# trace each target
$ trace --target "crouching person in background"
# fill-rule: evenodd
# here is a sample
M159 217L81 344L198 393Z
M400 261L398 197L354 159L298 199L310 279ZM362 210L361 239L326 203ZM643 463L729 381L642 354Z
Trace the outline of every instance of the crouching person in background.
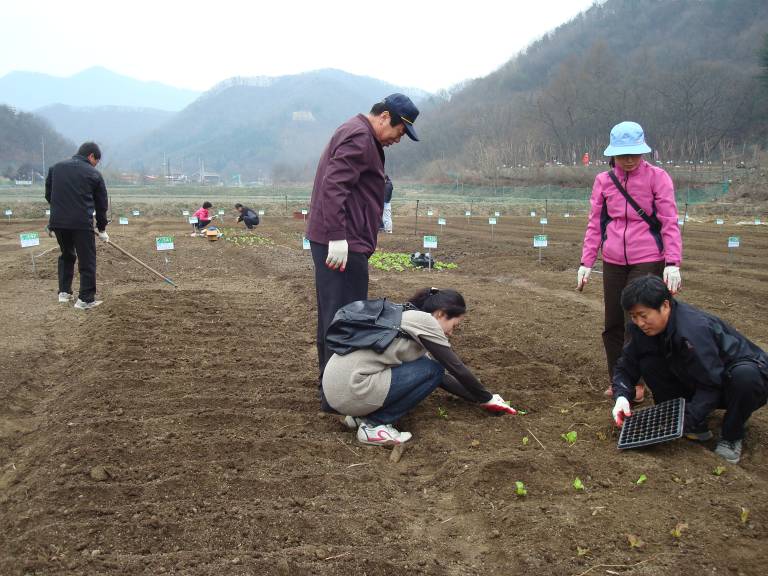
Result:
M488 392L450 347L448 338L464 317L467 310L463 296L454 290L440 290L427 288L414 295L409 302L417 309L403 311L400 328L410 337L396 339L381 353L368 349L360 349L342 356L333 354L327 364L322 379L323 395L329 406L341 414L346 414L345 423L352 429L357 428L357 439L364 444L391 446L404 443L411 439L412 433L396 430L393 424L418 405L438 387L479 405L490 412L517 414L499 395Z
M616 401L612 416L619 427L630 413L630 403L635 393L635 386L642 377L653 393L655 404L681 397L686 399L684 422L685 436L691 440L706 441L714 436L705 423L712 410L725 408L720 439L714 451L730 463L738 463L741 456L746 422L754 411L766 404L768 393L768 355L761 349L721 319L673 298L665 283L656 276L645 276L632 281L622 292L621 303L632 321L628 328L630 339L623 349L613 375L613 395Z

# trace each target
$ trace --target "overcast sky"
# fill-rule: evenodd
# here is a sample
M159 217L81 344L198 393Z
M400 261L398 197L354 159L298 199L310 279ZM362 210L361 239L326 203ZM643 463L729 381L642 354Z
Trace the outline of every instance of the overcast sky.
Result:
M386 1L346 0L308 1L292 0L191 2L178 0L73 2L58 0L14 0L3 4L0 40L0 77L14 70L35 71L63 77L97 65L137 79L159 81L179 87L206 90L219 81L233 76L284 75L322 68L338 68L351 73L378 78L397 85L436 91L466 79L488 75L540 36L588 8L595 0L434 0Z

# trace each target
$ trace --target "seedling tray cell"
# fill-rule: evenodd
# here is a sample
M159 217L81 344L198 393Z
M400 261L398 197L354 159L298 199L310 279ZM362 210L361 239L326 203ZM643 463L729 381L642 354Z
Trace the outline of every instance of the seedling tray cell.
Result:
M618 445L618 449L629 449L642 447L665 442L682 437L685 402L684 398L676 398L636 412L626 419L621 429Z

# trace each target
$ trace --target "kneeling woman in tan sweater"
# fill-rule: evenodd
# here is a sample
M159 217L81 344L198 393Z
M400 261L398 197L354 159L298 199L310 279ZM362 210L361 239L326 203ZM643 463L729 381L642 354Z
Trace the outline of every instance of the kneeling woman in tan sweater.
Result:
M455 290L427 288L415 294L409 301L417 310L405 310L402 315L401 328L411 338L397 338L381 353L366 349L358 350L342 356L334 354L326 366L322 381L323 393L328 404L339 413L347 415L344 422L351 428L357 427L357 439L366 444L390 446L405 443L412 437L412 433L396 430L393 424L427 397L435 388L440 387L471 402L475 402L490 412L516 414L515 410L497 394L489 393L452 350L448 338L467 312L463 296Z

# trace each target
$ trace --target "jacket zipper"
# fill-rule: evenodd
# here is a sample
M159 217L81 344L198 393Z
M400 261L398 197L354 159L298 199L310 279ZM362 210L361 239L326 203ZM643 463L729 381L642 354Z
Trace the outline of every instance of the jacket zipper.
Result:
M625 260L625 265L629 265L627 252L626 239L626 234L628 226L628 202L625 198L625 226L623 236L623 245ZM625 172L624 187L628 194L628 189L627 185L628 179L629 174Z

